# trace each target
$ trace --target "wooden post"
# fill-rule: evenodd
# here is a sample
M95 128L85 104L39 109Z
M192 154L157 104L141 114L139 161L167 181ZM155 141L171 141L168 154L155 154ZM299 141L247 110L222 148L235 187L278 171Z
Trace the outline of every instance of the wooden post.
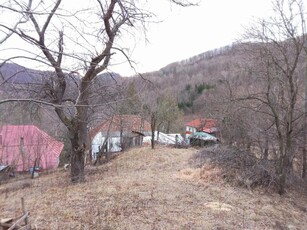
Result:
M24 216L26 213L25 208L24 199L22 196L21 200L22 206L22 210ZM28 223L28 217L26 216L24 220L25 221L25 225L29 224Z

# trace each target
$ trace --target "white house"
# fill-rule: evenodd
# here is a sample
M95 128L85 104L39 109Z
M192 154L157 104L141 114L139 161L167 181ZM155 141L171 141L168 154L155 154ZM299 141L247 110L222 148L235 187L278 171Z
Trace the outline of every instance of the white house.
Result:
M106 120L99 125L91 130L90 131L91 143L93 160L95 160L98 152L118 152L133 146L138 146L142 145L143 141L143 137L150 132L150 124L138 115L116 115Z

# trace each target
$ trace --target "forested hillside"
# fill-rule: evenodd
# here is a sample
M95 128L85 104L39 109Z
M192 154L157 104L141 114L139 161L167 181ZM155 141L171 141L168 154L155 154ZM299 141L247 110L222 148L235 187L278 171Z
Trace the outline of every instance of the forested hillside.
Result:
M153 82L162 93L171 93L176 99L180 108L187 114L194 114L198 116L202 112L200 102L206 94L213 91L219 87L223 81L233 79L238 76L236 72L239 68L239 66L241 57L236 45L232 46L229 46L205 52L191 58L170 64L162 68L158 71L149 73L142 74L143 77Z

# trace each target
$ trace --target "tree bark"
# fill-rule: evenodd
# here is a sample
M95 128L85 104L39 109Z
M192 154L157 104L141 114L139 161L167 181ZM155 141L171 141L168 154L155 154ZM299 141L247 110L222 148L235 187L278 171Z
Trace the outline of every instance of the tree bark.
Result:
M85 169L85 151L87 147L86 145L88 140L88 132L87 128L88 120L88 112L89 84L90 84L87 78L83 77L81 83L81 92L78 103L77 101L76 115L70 123L71 127L69 128L71 135L71 144L72 148L71 163L71 182L83 182L85 178L84 167Z
M304 140L303 141L302 160L302 178L306 178L307 164L307 58L305 58L306 63L305 70L305 83L304 88L305 86L304 105L304 123L303 136ZM304 44L305 54L307 57L307 37L304 37L305 39Z
M84 169L85 165L84 163L85 146L80 145L80 141L82 142L79 137L78 133L77 131L70 140L71 142L72 147L71 162L71 181L74 183L83 182L85 179Z
M290 123L287 128L288 129L286 138L285 145L280 145L283 146L280 156L280 165L279 167L280 171L278 175L278 192L281 196L282 195L285 193L285 189L287 176L289 174L291 166L291 156L293 155L292 151L292 139L293 141L292 130Z
M267 133L265 136L264 150L263 153L263 158L264 160L268 160L268 157L269 153L268 155L269 149L269 139Z
M151 142L151 148L154 149L155 147L155 132L157 117L156 119L156 115L157 114L153 113L151 115L151 137L152 135Z
M169 134L170 132L170 127L171 121L167 121L167 126L166 133Z
M304 178L305 180L306 176L307 162L307 155L306 146L303 148L302 155L303 153L302 160L303 161L302 168L302 178ZM305 144L306 145L306 141Z
M290 160L288 156L290 154L285 154L285 156L281 157L280 162L281 163L279 167L280 171L278 175L278 192L281 196L282 195L285 193L286 181L287 176L289 172L290 166Z

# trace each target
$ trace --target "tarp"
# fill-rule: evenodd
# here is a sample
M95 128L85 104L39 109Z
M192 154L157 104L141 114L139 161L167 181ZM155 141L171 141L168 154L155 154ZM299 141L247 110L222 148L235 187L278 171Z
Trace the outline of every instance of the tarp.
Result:
M215 141L219 140L215 137L207 133L203 132L197 132L193 133L190 137L189 135L189 139L197 139L207 141Z

